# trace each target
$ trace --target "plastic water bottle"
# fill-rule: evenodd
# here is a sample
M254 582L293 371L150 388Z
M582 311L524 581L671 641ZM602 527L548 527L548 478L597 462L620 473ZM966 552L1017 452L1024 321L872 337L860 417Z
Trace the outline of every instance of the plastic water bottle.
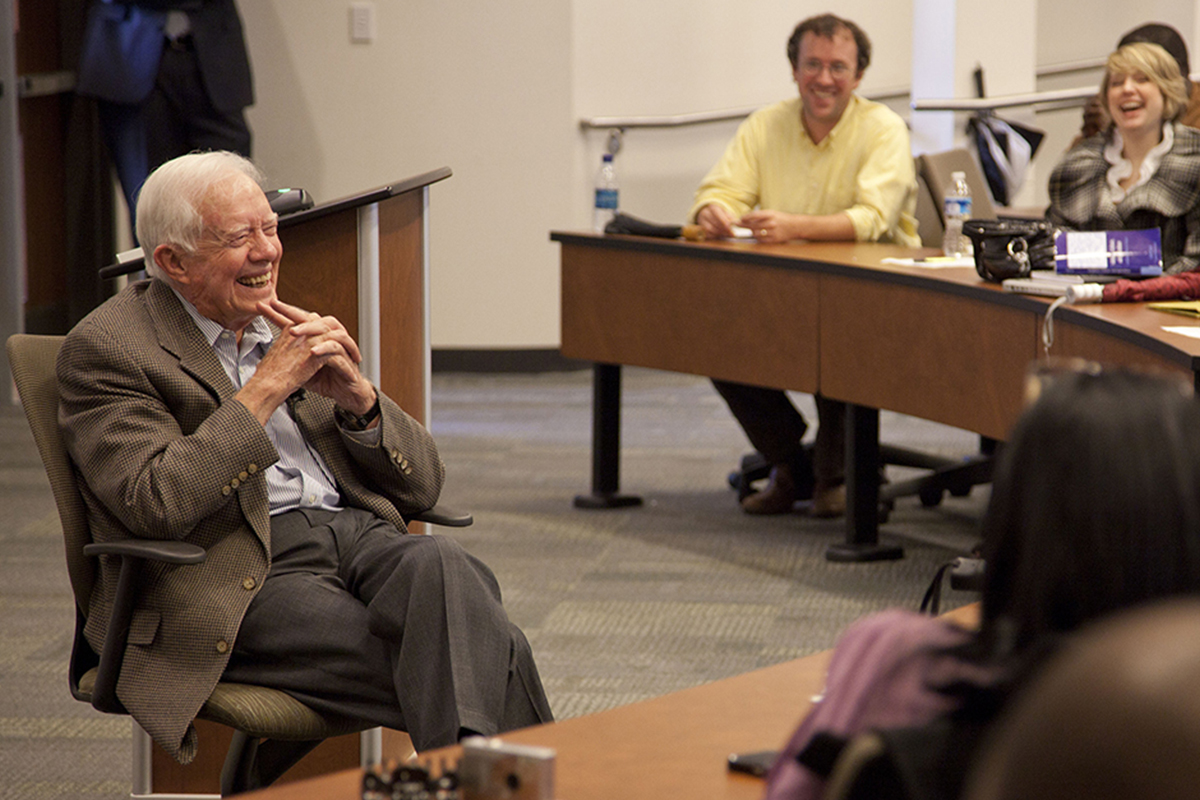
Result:
M956 171L951 174L951 181L944 195L944 214L945 228L943 242L943 253L949 257L959 257L971 254L971 242L963 233L963 223L972 217L972 200L969 187L965 179L965 172Z
M596 233L603 233L607 223L614 218L618 210L619 196L617 179L613 162L613 155L606 152L603 156L602 164L597 174L595 185L593 226Z

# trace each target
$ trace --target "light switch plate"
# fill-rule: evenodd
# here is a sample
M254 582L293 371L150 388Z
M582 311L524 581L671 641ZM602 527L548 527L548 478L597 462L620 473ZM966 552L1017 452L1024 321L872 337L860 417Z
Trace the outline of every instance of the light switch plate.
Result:
M376 37L375 15L375 7L373 2L352 2L350 6L350 43L371 43Z

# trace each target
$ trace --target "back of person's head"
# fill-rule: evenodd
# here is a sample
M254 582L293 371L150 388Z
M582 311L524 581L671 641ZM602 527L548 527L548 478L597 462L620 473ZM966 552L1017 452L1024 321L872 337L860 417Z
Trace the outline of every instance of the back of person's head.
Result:
M1188 599L1154 604L1107 618L1069 639L1014 699L982 747L967 783L966 800L1076 800L1191 800L1200 786L1200 642L1200 600Z
M1017 655L1110 612L1154 599L1200 590L1200 407L1188 383L1169 377L1111 370L1063 372L1046 381L1038 397L1019 419L998 461L990 500L983 524L985 569L981 644L995 656Z
M1118 49L1124 45L1142 42L1157 44L1169 53L1176 62L1183 77L1187 79L1190 74L1190 67L1187 47L1182 37L1176 29L1168 25L1157 23L1150 23L1134 29L1126 33L1117 44Z
M872 48L870 40L863 30L852 21L827 13L807 18L798 24L789 38L787 45L787 55L793 70L797 69L801 41L805 33L812 33L820 38L833 39L837 33L849 33L855 41L857 53L856 71L859 76L866 70L870 62Z
M151 255L159 245L170 244L190 253L195 251L197 243L204 232L204 222L200 209L205 200L236 176L246 176L262 187L263 175L253 163L241 155L224 150L189 154L168 161L152 172L139 191L136 215L136 231L139 242L146 254L147 271L153 275L159 273Z
M1101 86L1101 97L1107 97L1107 88L1113 75L1143 74L1155 84L1163 96L1163 120L1175 120L1185 111L1188 100L1188 86L1176 60L1160 45L1147 42L1136 42L1121 46L1108 57L1104 76Z

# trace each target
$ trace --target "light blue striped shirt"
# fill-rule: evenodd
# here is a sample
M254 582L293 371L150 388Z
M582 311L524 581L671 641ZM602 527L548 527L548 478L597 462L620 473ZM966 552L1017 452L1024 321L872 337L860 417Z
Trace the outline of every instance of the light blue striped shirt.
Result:
M304 439L285 402L274 411L264 429L280 455L278 461L266 470L270 514L274 515L302 507L319 508L333 511L342 510L341 499L334 479L322 457ZM206 339L210 344L234 386L239 389L254 375L259 363L273 342L272 330L262 317L257 317L244 331L239 348L235 333L200 314L191 303L172 287ZM356 438L378 440L379 430L364 431L375 436Z

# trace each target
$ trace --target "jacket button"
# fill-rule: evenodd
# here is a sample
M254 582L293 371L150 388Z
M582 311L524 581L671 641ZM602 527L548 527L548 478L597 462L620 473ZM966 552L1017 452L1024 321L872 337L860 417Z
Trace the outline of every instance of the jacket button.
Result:
M253 590L256 586L256 582L255 578L251 577L246 577L243 582L243 588L247 590Z
M239 473L238 478L240 481L244 482L248 479L249 475L247 471L243 471Z
M222 487L221 492L224 496L230 495L233 489L228 485Z
M219 640L216 644L216 651L220 654L226 653L229 649L229 645L227 641L223 640Z
M252 474L256 473L258 469L257 465L251 462L247 467L247 471Z
M230 483L230 487L231 486L236 489L240 484L240 482L238 478L233 478Z

